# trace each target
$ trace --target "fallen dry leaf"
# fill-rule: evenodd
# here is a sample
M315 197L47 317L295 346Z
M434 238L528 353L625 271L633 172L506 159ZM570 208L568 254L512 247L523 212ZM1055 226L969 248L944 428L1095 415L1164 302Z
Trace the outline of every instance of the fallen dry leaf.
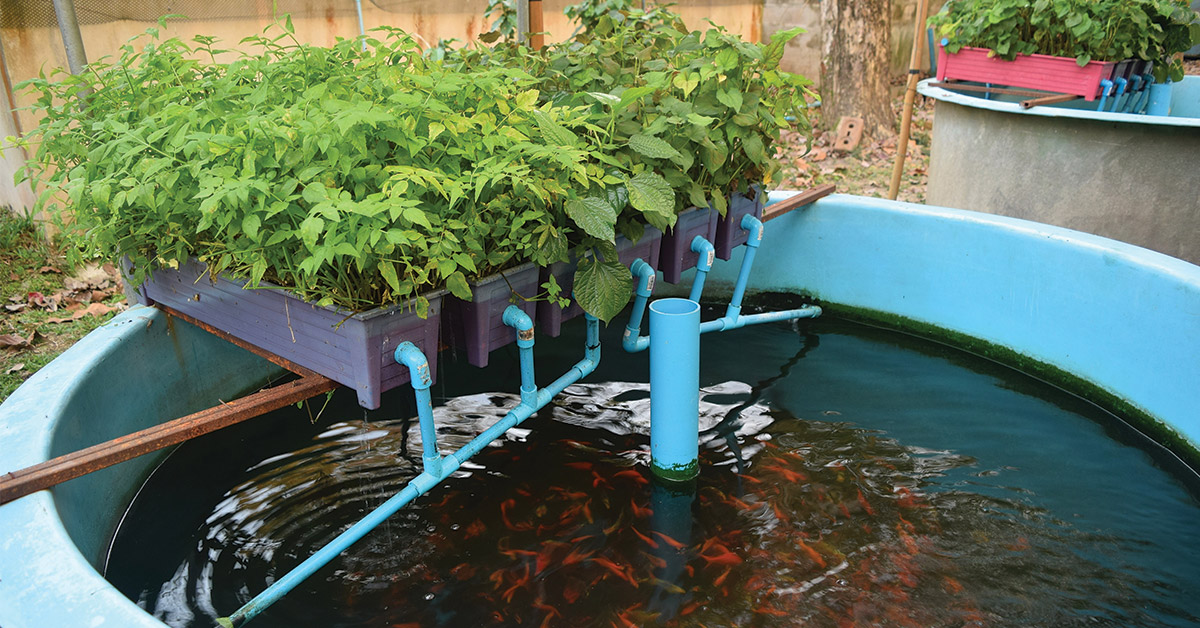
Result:
M5 374L12 374L16 373L20 371L25 367L25 363L18 363L13 365L13 366L6 370Z
M39 292L27 292L26 304L33 306L52 312L57 311L59 306L60 299L60 295L52 295L48 297Z
M42 274L46 274L50 273L61 274L62 271L52 266L42 266L38 271Z
M77 309L70 317L47 319L46 323L56 324L60 323L76 321L86 316L102 316L112 312L120 311L121 307L115 307L109 306L103 303L93 303L84 308Z
M32 332L28 337L23 338L14 334L6 334L0 335L0 349L10 350L18 350L31 348L37 332Z
M12 312L18 312L25 309L26 305L21 303L17 303L15 304L7 304L4 306L7 311Z

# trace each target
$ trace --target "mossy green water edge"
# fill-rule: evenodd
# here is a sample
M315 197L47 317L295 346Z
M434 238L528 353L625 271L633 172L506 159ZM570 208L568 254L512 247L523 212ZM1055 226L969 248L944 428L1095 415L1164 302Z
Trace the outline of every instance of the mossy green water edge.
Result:
M807 293L760 292L746 297L747 305L765 309L795 308L805 304L813 304L822 307L824 318L832 317L862 324L890 329L946 345L1012 368L1078 397L1104 410L1143 439L1152 442L1195 474L1200 475L1200 447L1140 406L1097 384L1053 365L1030 357L1003 345L951 330L926 322L879 310L829 302Z

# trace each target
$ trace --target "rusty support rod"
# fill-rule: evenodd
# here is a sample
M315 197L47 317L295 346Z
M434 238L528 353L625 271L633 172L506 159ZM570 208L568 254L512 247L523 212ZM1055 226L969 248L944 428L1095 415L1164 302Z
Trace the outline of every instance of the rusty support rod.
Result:
M544 47L544 22L542 0L529 0L529 17L530 47L537 51Z
M922 35L926 25L928 9L928 0L918 0L917 18L914 28L914 37L911 53L900 132L897 145L897 152L889 188L888 198L894 201L897 197L903 174L907 154L917 85L920 75L921 46L925 39Z
M102 443L0 476L0 505L29 494L116 464L223 428L334 389L337 383L320 375L312 374L290 382L259 391L250 395L165 423Z
M1072 94L1055 94L1051 95L1047 95L1020 102L1020 109L1028 109L1036 106L1054 104L1076 100L1079 96Z
M176 317L299 375L300 379L259 391L242 398L221 404L193 414L102 443L0 476L0 505L29 494L116 464L220 429L335 389L338 383L295 363L243 341L225 332L165 306L157 304L170 317Z
M1004 88L981 85L975 85L948 80L928 84L932 87L937 87L945 89L1011 95L1034 97L1038 97L1050 95L1056 95L1046 92L1022 89Z
M798 208L812 203L827 196L835 191L835 184L827 183L815 187L768 206L763 209L762 221L766 222Z

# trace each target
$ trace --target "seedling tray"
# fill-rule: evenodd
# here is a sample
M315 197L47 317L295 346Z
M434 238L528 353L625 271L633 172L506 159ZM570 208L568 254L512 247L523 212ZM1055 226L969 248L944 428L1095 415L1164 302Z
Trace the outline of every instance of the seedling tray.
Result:
M489 352L515 342L516 330L504 324L501 317L509 304L516 304L533 319L536 315L536 301L531 300L539 291L539 274L537 265L529 263L470 283L473 298L469 303L451 295L446 297L445 312L451 347L465 351L469 364L479 367L487 367Z
M692 208L679 214L676 223L672 229L667 231L663 236L658 267L663 273L664 282L674 284L679 282L683 272L696 266L700 255L690 250L691 244L695 236L702 236L711 242L715 239L719 214L711 208Z
M219 277L213 282L204 264L192 261L176 269L158 269L137 291L145 304L160 303L355 390L361 407L378 409L382 392L410 383L408 369L394 361L393 352L402 341L410 341L423 351L429 363L431 377L436 376L438 340L443 291L425 295L429 302L428 316L424 320L418 317L412 302L355 313L332 307L321 307L302 300L283 289L263 282L255 289L244 288L248 281Z
M937 66L937 80L942 81L949 79L997 84L1080 96L1089 102L1099 96L1102 80L1111 79L1117 63L1092 61L1081 68L1074 58L1037 54L1017 56L1014 60L1008 61L989 56L990 50L982 48L964 47L954 54L947 53L944 46L939 46Z
M734 248L746 243L750 232L741 228L741 222L744 216L748 214L760 219L763 211L765 195L759 186L752 186L747 196L737 193L731 195L726 215L718 220L714 243L715 256L723 260L729 260Z

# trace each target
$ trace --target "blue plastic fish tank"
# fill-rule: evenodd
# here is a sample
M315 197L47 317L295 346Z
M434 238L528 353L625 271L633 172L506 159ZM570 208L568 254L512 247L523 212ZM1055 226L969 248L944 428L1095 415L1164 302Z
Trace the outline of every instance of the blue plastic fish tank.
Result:
M1195 476L1200 427L1200 267L1159 253L1076 231L1000 216L835 194L768 222L748 290L763 303L815 303L825 311L820 319L702 337L700 484L691 494L649 487L645 474L648 400L645 354L621 354L618 323L604 335L604 360L615 365L572 387L534 427L513 434L366 539L362 550L316 578L334 588L353 581L358 597L300 600L262 625L697 625L885 624L890 625L972 625L1096 620L1135 625L1195 625L1197 500ZM202 626L259 591L235 585L200 601L193 594L230 573L262 587L301 557L273 534L326 537L344 527L331 513L360 510L386 498L390 478L413 466L401 441L414 431L410 397L396 396L377 414L317 419L314 437L291 438L310 421L282 418L205 449L143 456L0 506L0 624L6 628ZM0 408L0 473L9 472L230 399L280 374L275 366L152 308L135 307L88 336L26 382ZM494 357L482 371L444 359L438 386L440 427L453 440L517 402L508 360ZM155 563L171 544L228 565L163 572L150 595L138 597L119 564ZM1036 598L1068 573L1092 570L1110 593L1064 585L1049 610ZM215 509L184 516L192 499L172 495L203 484L207 475L232 483L208 496ZM740 262L738 254L708 274L708 297L732 290ZM1041 416L1064 410L1121 417L1107 424L1074 418L1048 432ZM363 497L341 504L329 487L339 474L356 477ZM194 538L169 522L188 516L210 527ZM971 443L987 440L1005 459L970 452ZM951 533L964 508L982 525ZM1043 397L1014 396L1021 386L1055 388ZM1066 533L1091 550L1066 550L1055 540ZM1039 466L1032 488L1008 483ZM579 331L567 331L563 352L575 353ZM993 577L1019 583L1007 589L982 587ZM291 504L293 515L272 514L276 498ZM1053 497L1066 509L1047 513L1038 504ZM1121 552L1141 556L1138 568L1124 565ZM1175 540L1166 548L1147 540L1161 533ZM615 590L587 603L591 589Z

